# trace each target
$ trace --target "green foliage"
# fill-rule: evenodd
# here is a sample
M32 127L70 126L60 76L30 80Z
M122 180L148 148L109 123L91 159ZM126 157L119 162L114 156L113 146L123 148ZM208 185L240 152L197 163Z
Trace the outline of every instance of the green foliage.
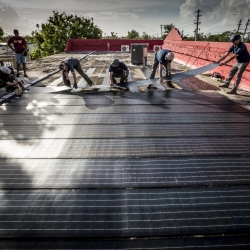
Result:
M1 40L4 34L3 30L0 26L0 38Z
M117 33L113 32L111 32L111 34L110 38L117 39L118 39Z
M32 58L39 58L62 52L64 51L68 38L75 39L87 38L88 39L98 39L102 37L102 31L98 27L93 24L92 20L83 17L79 17L75 15L67 15L64 11L61 15L59 12L53 11L53 16L50 16L47 22L40 25L38 23L36 26L38 30L32 32L33 42L37 43L37 48L32 54Z
M200 39L204 38L203 39L207 41L220 42L230 42L230 37L233 33L234 35L234 32L228 31L221 33L222 34L211 35L210 33L206 35L208 36L204 36Z
M143 32L142 37L141 35L141 39L145 40L149 40L152 39L150 35L146 34L146 32Z
M139 39L140 38L139 33L140 32L138 32L133 29L133 30L129 32L128 30L128 35L125 37L128 39Z
M174 28L175 28L175 25L171 23L172 24L164 25L163 26L164 30L163 31L162 39L165 39L169 32Z

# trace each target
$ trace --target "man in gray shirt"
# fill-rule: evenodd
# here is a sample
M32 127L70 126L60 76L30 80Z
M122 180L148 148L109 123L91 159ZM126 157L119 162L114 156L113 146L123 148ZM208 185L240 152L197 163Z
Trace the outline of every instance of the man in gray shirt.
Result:
M63 70L62 77L63 75L63 81L66 86L71 87L71 86L68 73L69 73L70 70L72 74L74 79L74 84L73 86L76 90L77 88L77 82L76 77L75 70L83 77L90 87L91 85L92 87L93 83L89 77L84 73L81 67L80 62L78 59L74 58L69 58L71 59L67 59L61 62L59 66L59 69Z

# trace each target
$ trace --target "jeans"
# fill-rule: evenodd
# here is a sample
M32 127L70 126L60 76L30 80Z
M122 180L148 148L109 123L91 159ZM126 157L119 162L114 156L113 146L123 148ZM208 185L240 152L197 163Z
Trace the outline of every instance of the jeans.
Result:
M150 79L154 79L155 78L155 74L159 64L159 62L156 56L155 55L154 62L152 72L151 71ZM166 62L162 64L165 68L166 71L168 71L167 64L168 66L168 62Z
M244 63L240 63L236 62L233 66L230 72L229 73L228 78L225 82L225 83L228 87L230 83L235 74L237 73L236 81L235 81L233 89L236 90L237 90L238 87L240 83L243 73L246 69L249 63L250 62Z

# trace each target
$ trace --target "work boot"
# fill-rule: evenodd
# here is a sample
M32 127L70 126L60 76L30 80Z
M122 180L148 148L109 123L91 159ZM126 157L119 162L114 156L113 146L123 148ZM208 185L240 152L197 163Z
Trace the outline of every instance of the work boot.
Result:
M229 84L230 83L225 82L222 84L218 86L221 87L228 88Z
M173 88L174 88L174 87L171 81L169 82L167 82L168 87Z
M93 82L89 82L91 83L88 83L89 87L92 87L93 86Z
M75 81L73 86L76 90L78 88L77 83Z
M232 89L232 90L227 92L227 94L232 94L236 95L237 93L236 94L236 89Z

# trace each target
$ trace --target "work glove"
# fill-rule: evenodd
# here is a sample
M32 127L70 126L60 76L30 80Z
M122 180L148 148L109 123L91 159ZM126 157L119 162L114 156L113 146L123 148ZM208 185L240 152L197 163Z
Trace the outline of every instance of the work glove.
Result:
M18 84L21 88L23 90L25 90L24 83L23 81L19 81Z

